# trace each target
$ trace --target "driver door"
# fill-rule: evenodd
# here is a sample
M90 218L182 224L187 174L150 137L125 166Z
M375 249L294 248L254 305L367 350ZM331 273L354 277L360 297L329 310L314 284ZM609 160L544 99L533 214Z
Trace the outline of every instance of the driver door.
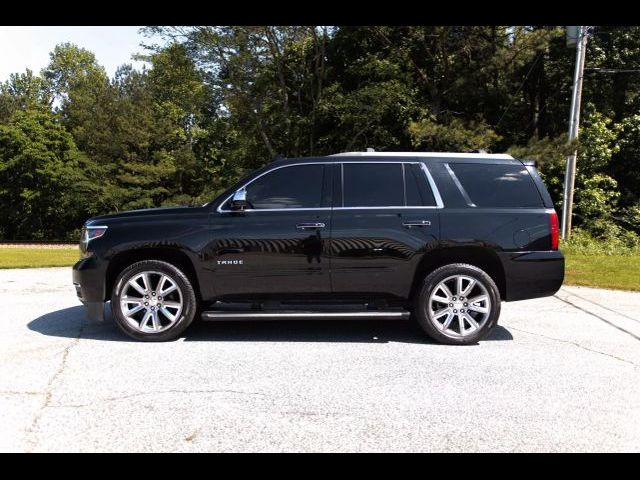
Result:
M211 230L213 241L209 250L212 254L208 263L212 282L217 296L230 295L250 295L296 293L326 293L331 292L328 244L330 234L332 169L323 163L310 163L279 166L252 180L242 187L246 190L246 203L243 210L233 210L231 198L212 219Z

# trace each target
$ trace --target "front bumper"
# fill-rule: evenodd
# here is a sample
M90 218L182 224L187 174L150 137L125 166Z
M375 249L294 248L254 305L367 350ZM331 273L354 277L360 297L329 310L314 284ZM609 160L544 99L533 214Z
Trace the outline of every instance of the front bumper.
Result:
M87 315L90 320L95 320L100 321L104 320L104 282L105 276L94 256L79 260L73 267L72 272L72 279L78 298L87 308Z
M506 287L506 301L514 301L554 295L563 284L565 267L564 258L560 251L541 251L539 252L510 252L500 254L505 273Z

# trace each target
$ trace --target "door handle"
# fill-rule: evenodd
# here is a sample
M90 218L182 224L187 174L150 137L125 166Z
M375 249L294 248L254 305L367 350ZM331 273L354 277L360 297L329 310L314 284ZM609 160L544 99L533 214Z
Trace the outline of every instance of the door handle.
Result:
M231 254L244 253L244 248L236 248L231 247L227 248L223 248L217 251L217 255Z
M431 222L427 220L419 220L415 221L411 221L403 222L403 226L408 227L416 226L417 227L430 226Z
M325 228L325 223L317 222L319 223L300 223L296 225L296 228L301 230L312 229Z

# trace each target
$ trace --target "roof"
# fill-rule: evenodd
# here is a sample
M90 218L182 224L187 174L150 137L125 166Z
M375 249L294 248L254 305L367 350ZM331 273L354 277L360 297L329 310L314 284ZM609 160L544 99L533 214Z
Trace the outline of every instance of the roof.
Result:
M471 153L443 152L346 152L330 155L327 157L400 157L439 158L467 158L512 160L515 158L508 154Z
M382 162L405 162L409 159L415 159L415 161L426 161L456 163L460 162L467 163L483 163L487 162L499 164L522 164L520 160L516 159L510 155L506 154L471 153L437 152L346 152L326 156L310 157L278 158L272 161L271 165L275 164L286 165L301 163L321 163L344 162L363 162L365 163L373 161Z

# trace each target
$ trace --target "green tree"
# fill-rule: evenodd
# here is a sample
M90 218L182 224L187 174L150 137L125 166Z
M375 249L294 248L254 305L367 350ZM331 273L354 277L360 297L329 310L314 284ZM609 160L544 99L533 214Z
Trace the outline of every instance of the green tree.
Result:
M415 148L428 151L461 151L488 150L502 138L485 124L470 122L466 125L460 120L455 118L445 125L438 123L432 117L410 122L408 127L409 133L412 139L412 143Z
M620 197L617 181L609 174L614 156L618 150L617 140L619 129L610 119L597 112L593 112L584 119L583 127L580 132L578 147L578 157L576 171L574 205L574 225L583 227L598 235L604 235L603 226L615 224L618 210L618 201ZM562 194L563 189L566 157L573 148L566 144L567 135L561 135L551 139L532 139L527 146L510 148L510 153L518 158L536 160L542 175L549 189L557 209L561 211L563 203Z
M3 220L0 230L0 237L14 239L65 239L78 228L77 218L94 212L88 199L96 195L96 186L84 177L83 172L90 167L87 160L76 147L71 136L57 120L54 114L43 109L18 110L5 124L0 124L0 216Z
M220 101L220 112L239 135L234 146L239 154L233 161L247 168L259 166L278 153L290 156L313 154L316 142L314 137L318 115L324 92L324 81L326 74L324 51L328 36L327 31L318 27L260 27L238 26L234 27L156 27L145 30L151 35L157 34L183 43L196 65L211 72L210 83Z
M622 195L622 200L624 205L631 205L640 203L640 170L638 167L638 162L640 158L640 114L627 117L620 123L619 150L615 156L611 171L614 176L619 182Z
M217 108L221 100L207 80L207 75L195 65L183 45L172 43L160 51L145 57L151 64L146 81L157 110L159 117L167 118L173 126L171 135L167 139L167 144L175 158L176 171L174 176L175 186L170 197L164 203L186 203L201 202L202 195L210 195L228 184L229 165L225 165L224 156L229 136L223 133L226 127L227 121L219 115Z
M39 77L33 74L28 68L24 74L11 74L8 80L0 84L0 123L7 122L16 111L32 108L41 109L47 109L51 100L46 88L45 82Z
M88 215L132 208L206 202L248 170L267 163L276 153L288 156L321 155L370 147L380 150L508 151L518 157L536 159L557 207L561 208L574 51L566 47L563 28L540 26L246 26L204 27L150 27L144 30L152 38L171 40L162 45L152 45L142 59L148 63L141 71L124 64L111 79L90 51L68 43L55 46L48 65L39 76L30 71L13 75L0 86L1 159L3 203L24 213L26 218L3 217L0 227L2 236L59 235L78 227ZM591 68L637 69L640 64L640 27L598 27L592 27L588 48L576 184L575 222L597 235L612 235L604 229L615 221L614 229L637 229L640 181L636 166L640 150L640 77L632 73L596 74ZM70 191L77 201L61 208ZM12 184L6 184L16 176L25 176Z
M87 50L70 43L63 43L55 46L50 55L50 61L48 65L42 72L42 78L52 99L57 99L63 103L63 109L65 104L74 103L74 99L69 95L81 89L91 91L102 87L108 82L108 78L103 67L98 64L94 54Z
M597 26L592 27L588 43L587 58L587 68L583 84L583 95L586 101L593 103L598 111L618 122L637 113L640 107L640 77L636 71L640 66L640 26ZM604 74L594 69L612 69Z

